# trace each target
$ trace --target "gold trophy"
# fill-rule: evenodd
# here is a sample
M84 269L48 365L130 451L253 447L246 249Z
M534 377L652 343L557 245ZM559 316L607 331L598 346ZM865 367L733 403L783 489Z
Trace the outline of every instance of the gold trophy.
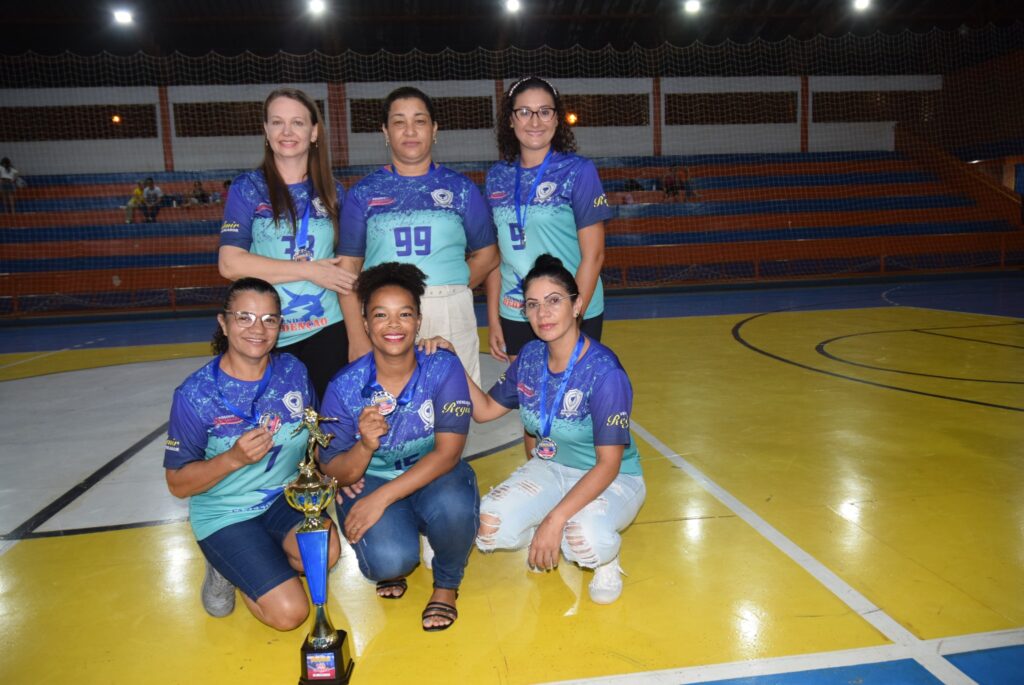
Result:
M314 609L313 627L301 647L302 673L298 684L325 683L332 685L344 685L348 683L354 666L345 632L334 629L326 609L327 589L329 526L322 512L332 501L337 490L336 479L319 474L314 456L317 446L326 448L333 436L324 433L319 427L320 423L338 420L319 416L314 409L307 407L304 411L301 425L292 434L296 435L304 429L309 431L306 454L300 463L298 477L285 487L284 493L288 503L306 516L298 528L296 536Z

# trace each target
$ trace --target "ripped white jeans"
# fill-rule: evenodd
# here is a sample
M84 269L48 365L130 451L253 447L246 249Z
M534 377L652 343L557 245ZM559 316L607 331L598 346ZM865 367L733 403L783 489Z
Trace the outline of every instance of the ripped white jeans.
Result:
M481 531L476 538L477 547L485 552L501 549L521 549L529 544L538 525L566 494L588 472L534 457L482 498L480 506ZM618 555L621 542L620 532L628 526L636 516L645 498L646 488L642 477L619 474L603 493L570 518L564 529L561 550L566 559L587 568L593 568L611 561Z

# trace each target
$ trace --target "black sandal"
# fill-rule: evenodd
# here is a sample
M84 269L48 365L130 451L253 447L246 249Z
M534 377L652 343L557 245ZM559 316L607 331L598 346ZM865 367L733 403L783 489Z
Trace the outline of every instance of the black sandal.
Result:
M427 604L421 616L421 621L424 622L428 619L438 617L448 619L447 623L429 626L425 625L422 626L424 631L433 632L445 630L451 626L458 617L458 612L455 606L444 602L432 601Z
M389 580L383 580L376 583L376 590L378 597L384 599L397 600L404 596L407 589L407 581L405 577L397 579ZM399 587L401 591L397 594L381 594L381 590L387 590Z

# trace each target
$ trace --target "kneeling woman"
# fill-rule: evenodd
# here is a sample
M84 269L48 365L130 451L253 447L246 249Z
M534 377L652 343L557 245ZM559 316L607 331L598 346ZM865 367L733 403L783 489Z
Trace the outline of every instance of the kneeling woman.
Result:
M526 343L505 374L487 394L471 383L474 420L491 421L518 407L526 430L538 439L531 459L482 499L477 546L483 551L529 547L528 563L533 569L550 570L557 566L560 550L566 559L596 571L589 587L591 600L604 604L615 601L623 590L618 559L621 540L619 532L631 524L646 496L637 450L629 431L633 389L614 352L580 332L581 304L576 280L557 258L542 254L523 281L525 298L524 311L538 340Z
M230 285L212 345L217 357L189 376L174 392L164 460L169 490L178 497L189 497L190 522L208 565L201 598L206 611L216 617L225 616L235 608L235 587L241 588L246 605L259 620L282 631L298 627L307 616L309 603L298 575L303 570L294 532L304 516L288 505L281 491L295 476L306 445L306 431L293 434L300 425L304 408L317 403L305 366L289 353L273 353L282 321L279 296L271 284L256 278L242 278ZM333 565L341 551L337 531L331 530L328 562Z
M478 524L479 498L475 473L461 458L470 423L470 405L466 377L458 358L444 349L428 356L414 347L421 319L420 301L425 289L423 273L413 265L390 262L366 270L358 279L357 290L371 351L340 371L329 383L321 413L339 420L322 424L323 430L336 436L320 456L321 470L353 488L343 488L339 498L344 534L355 550L362 574L377 583L377 595L389 599L401 598L406 588L405 578L420 561L419 533L424 533L435 551L433 567L434 592L422 615L424 631L444 630L458 618L455 603Z

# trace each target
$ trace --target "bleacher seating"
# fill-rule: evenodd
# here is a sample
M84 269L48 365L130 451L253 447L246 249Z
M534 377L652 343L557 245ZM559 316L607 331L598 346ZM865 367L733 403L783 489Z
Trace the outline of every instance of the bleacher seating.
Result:
M1024 236L1019 217L985 195L948 182L948 174L935 174L907 155L884 152L639 158L595 160L617 217L607 225L604 277L608 289L732 281L842 276L917 271L999 268L1024 264ZM222 172L31 177L18 199L18 213L0 217L0 315L106 310L205 307L219 301L226 285L215 267L222 204L163 206L155 224L125 224L124 204L138 178L152 175L167 197L186 196L193 180L202 179L208 191L219 191L221 182L237 172ZM668 199L660 189L662 176L678 165L686 167L688 190ZM489 162L451 164L482 185ZM346 188L375 167L336 170ZM644 190L625 192L626 179L636 179Z

